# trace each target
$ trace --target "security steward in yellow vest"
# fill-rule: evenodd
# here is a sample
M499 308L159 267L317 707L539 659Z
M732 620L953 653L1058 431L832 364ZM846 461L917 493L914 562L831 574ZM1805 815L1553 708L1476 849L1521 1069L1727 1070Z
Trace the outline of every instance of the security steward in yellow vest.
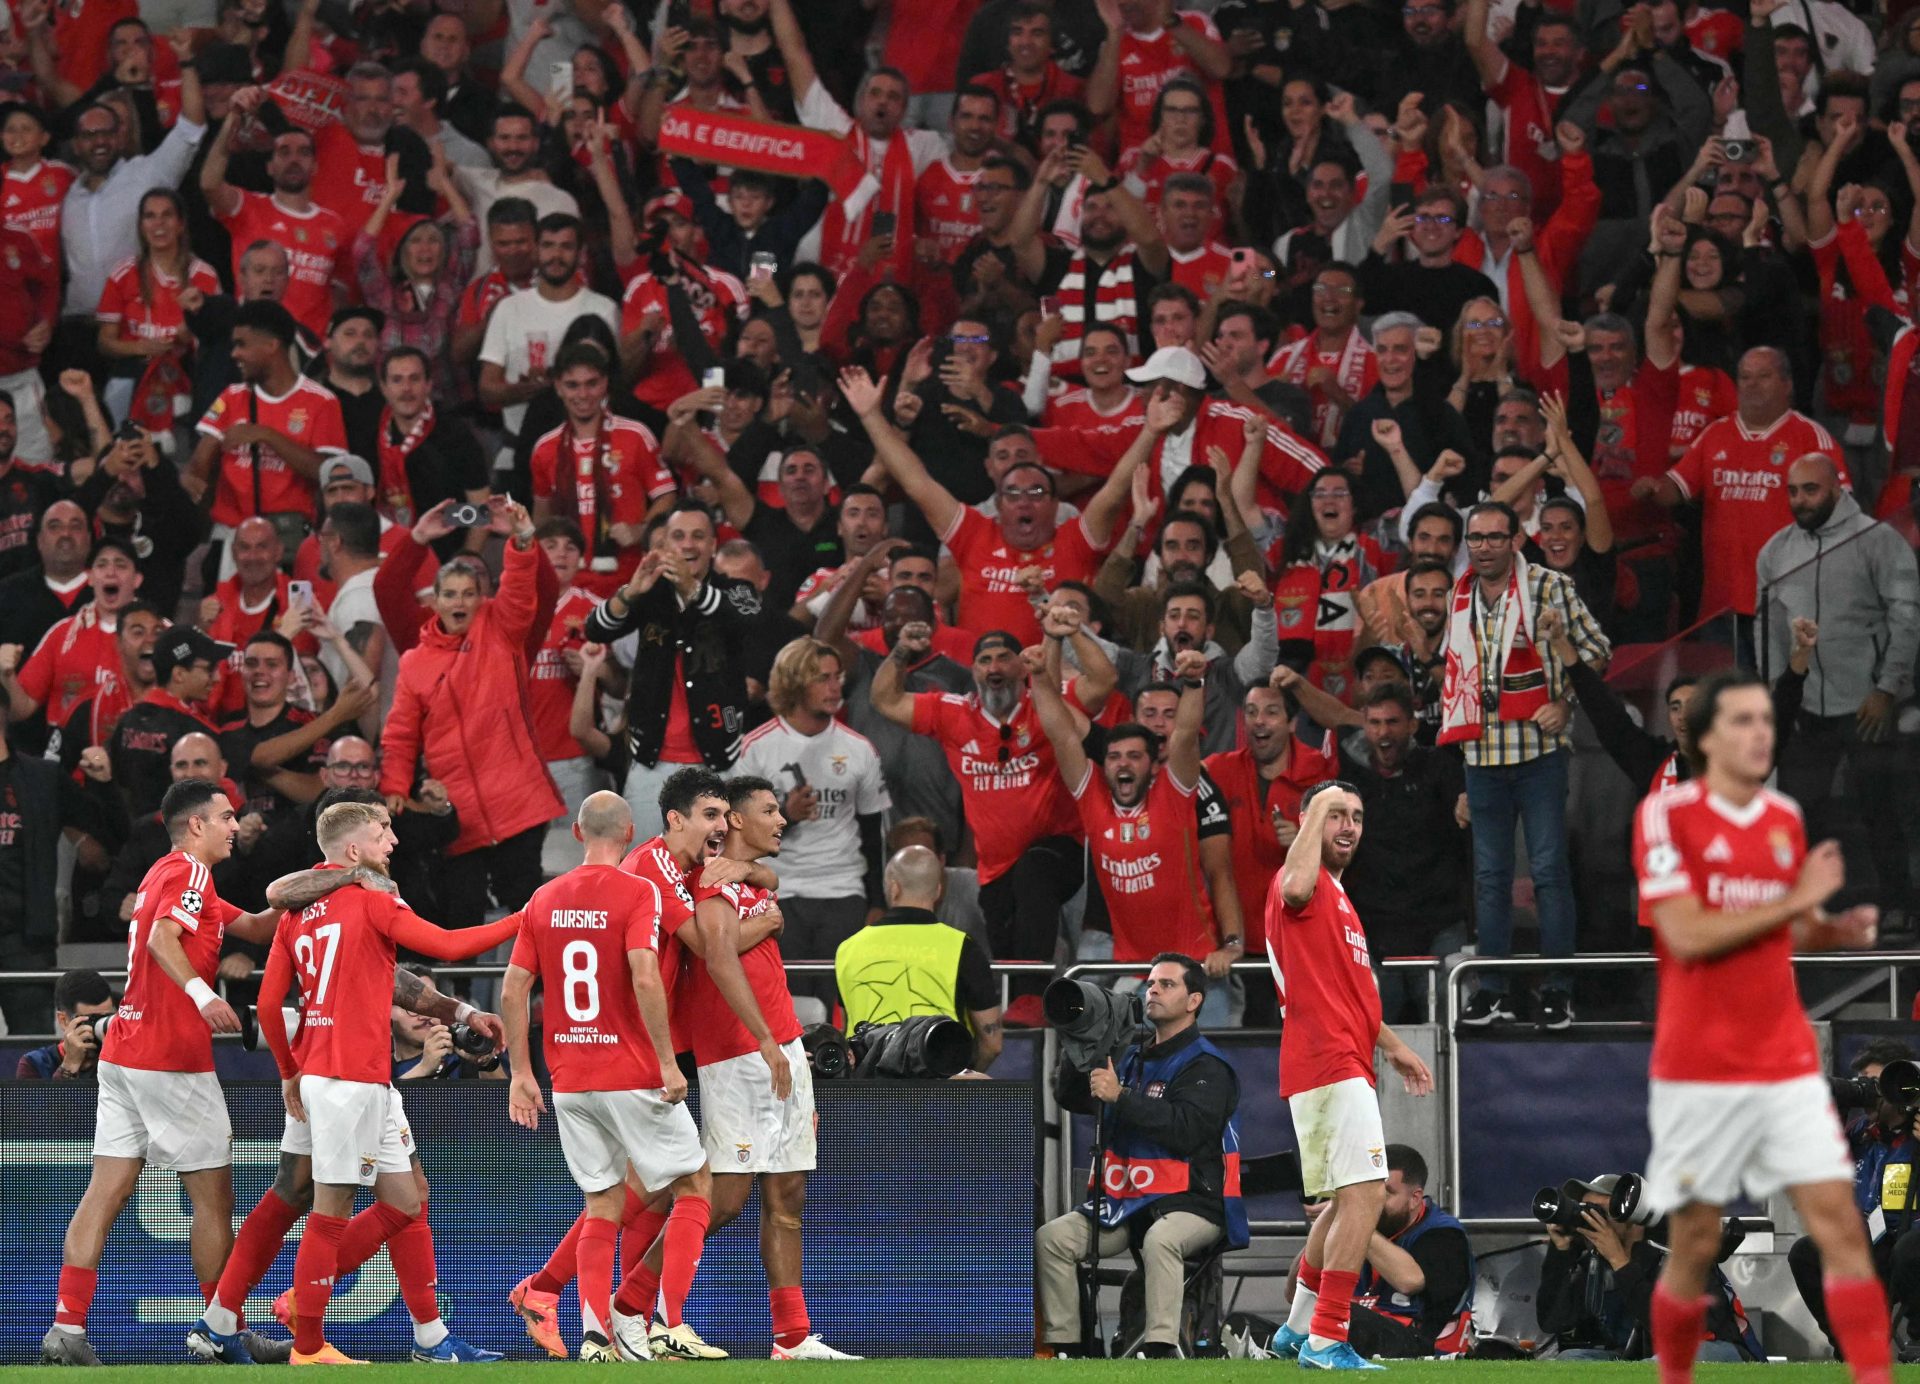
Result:
M967 1024L975 1038L973 1071L985 1072L1003 1047L1001 1002L985 948L975 938L939 920L935 913L945 889L945 869L939 857L924 845L903 848L890 859L883 874L887 912L839 945L836 954L836 980L844 1012L845 1031L851 1035L862 1021L885 1025L921 1015L945 1015Z

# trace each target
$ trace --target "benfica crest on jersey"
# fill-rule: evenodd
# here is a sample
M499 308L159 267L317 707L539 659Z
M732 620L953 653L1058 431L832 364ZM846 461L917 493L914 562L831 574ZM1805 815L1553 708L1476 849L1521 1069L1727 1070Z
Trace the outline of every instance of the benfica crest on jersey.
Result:
M1778 867L1784 870L1792 867L1794 862L1793 845L1790 836L1784 829L1776 828L1770 832L1770 844L1773 857Z
M287 431L290 436L297 437L305 431L309 415L305 409L295 409L289 414L287 424Z

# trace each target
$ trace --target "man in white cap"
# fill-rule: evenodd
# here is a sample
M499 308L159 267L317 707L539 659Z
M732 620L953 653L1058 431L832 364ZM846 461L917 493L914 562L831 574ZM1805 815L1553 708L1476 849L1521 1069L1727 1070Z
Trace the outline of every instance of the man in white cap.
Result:
M1211 447L1217 447L1237 462L1247 444L1247 423L1256 416L1251 410L1206 394L1209 375L1199 356L1185 346L1160 347L1142 366L1126 371L1129 381L1149 388L1149 400L1176 399L1180 407L1179 421L1158 440L1149 463L1149 492L1158 500L1190 465L1207 465ZM1327 461L1323 453L1284 425L1267 419L1258 491L1262 505L1284 510L1287 497L1302 492ZM1046 464L1057 469L1101 476L1108 476L1133 439L1129 436L1110 437L1061 429L1037 429L1033 437Z

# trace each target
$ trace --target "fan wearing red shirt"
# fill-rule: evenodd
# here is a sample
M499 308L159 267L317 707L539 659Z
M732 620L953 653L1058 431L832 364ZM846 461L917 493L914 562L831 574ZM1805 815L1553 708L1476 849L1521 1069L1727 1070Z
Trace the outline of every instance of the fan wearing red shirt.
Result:
M695 221L693 204L685 193L672 189L648 200L642 218L645 236L662 235L660 251L643 260L627 284L621 307L621 359L638 371L633 390L635 397L662 411L699 385L675 343L666 290L669 283L682 290L710 350L722 352L733 324L747 316L746 289L736 277L701 262L702 233Z
M1776 736L1771 689L1753 674L1728 670L1711 676L1694 689L1686 711L1688 749L1697 777L1646 798L1636 812L1635 844L1642 924L1653 928L1659 991L1650 1073L1649 1122L1652 1137L1643 1205L1670 1220L1669 1254L1652 1298L1652 1340L1663 1384L1685 1384L1703 1333L1707 1274L1719 1256L1722 1208L1743 1194L1760 1201L1785 1190L1820 1252L1828 1321L1856 1382L1891 1384L1888 1307L1853 1197L1851 1156L1822 1071L1816 1040L1797 993L1792 958L1799 951L1873 946L1879 911L1867 904L1830 917L1821 906L1845 884L1843 857L1831 839L1808 850L1798 805L1764 786L1774 767Z
M339 1364L347 1358L323 1340L324 1316L338 1271L340 1244L359 1187L371 1187L389 1231L388 1248L414 1328L414 1359L431 1361L500 1359L450 1335L438 1314L432 1238L412 1169L413 1143L392 1077L391 1001L398 946L444 961L468 960L514 937L522 920L517 913L490 925L450 932L423 921L393 891L386 870L397 839L384 805L341 801L321 811L315 830L327 862L318 869L348 873L352 879L289 917L276 932L261 983L257 1007L271 1015L282 1008L297 977L303 1001L298 1034L290 1041L284 1025L267 1022L260 1028L280 1072L287 1115L310 1126L314 1199L295 1262L294 1364Z
M1422 1097L1432 1091L1432 1074L1418 1056L1385 1025L1363 925L1340 882L1363 836L1363 804L1356 788L1329 778L1306 792L1298 828L1264 910L1266 945L1284 1020L1280 1057L1280 1093L1288 1102L1302 1155L1303 1195L1333 1200L1309 1234L1287 1328L1274 1341L1274 1350L1320 1368L1364 1368L1347 1340L1352 1298L1379 1217L1387 1174L1384 1136L1375 1089L1375 1048L1401 1075L1408 1094Z
M1215 129L1225 131L1225 113L1217 84L1230 76L1234 62L1209 15L1194 11L1175 11L1171 0L1119 0L1110 13L1106 38L1087 84L1087 104L1097 119L1118 111L1118 147L1123 154L1145 142L1151 132L1154 105L1161 89L1175 76L1189 73L1207 83L1215 108Z
M51 135L47 117L38 107L22 102L9 105L0 121L0 132L9 161L0 183L0 225L29 235L52 264L61 263L60 226L64 198L78 174L70 165L42 158Z
M852 1359L813 1335L801 1286L802 1224L807 1173L817 1166L814 1104L810 1074L776 937L769 935L737 958L763 1022L757 1032L741 1021L742 1006L726 996L701 955L689 956L677 1002L683 1006L698 1069L705 1147L715 1167L713 1225L716 1230L738 1217L757 1177L761 1204L760 1244L770 1295L774 1359ZM742 867L778 853L786 824L777 790L764 778L743 776L728 780L728 832L721 857ZM706 957L731 952L730 941L744 925L777 909L772 892L744 880L696 884L693 893L699 930L709 939Z
M916 252L921 264L952 264L981 228L981 217L973 189L987 155L993 152L1000 112L999 97L983 87L969 86L958 93L950 118L951 153L929 165L917 178L914 201Z
M1170 174L1163 184L1157 213L1169 260L1168 279L1188 289L1203 303L1211 299L1219 285L1227 279L1231 266L1231 249L1212 238L1219 216L1212 180L1202 172L1178 172Z
M697 1268L713 1185L698 1129L685 1102L688 1086L676 1063L660 961L663 894L656 881L619 870L634 835L631 811L619 794L601 790L585 799L572 830L584 849L583 863L537 890L527 904L501 995L512 1067L509 1114L516 1123L535 1130L546 1106L534 1075L528 1031L530 987L545 976L544 1051L563 1154L586 1203L576 1253L584 1330L581 1360L650 1359L648 1302L633 1316L612 1305L616 1239L624 1210L629 1166L647 1194L672 1193L675 1210L667 1222L663 1279L672 1317L678 1317Z
M141 881L128 934L128 980L122 1001L107 1029L98 1062L99 1095L89 1185L66 1231L54 1323L43 1343L43 1363L99 1365L86 1336L86 1321L107 1236L146 1167L176 1172L194 1211L190 1247L196 1278L210 1295L232 1245L231 1126L214 1066L211 1034L240 1032L237 1014L212 990L223 936L229 933L248 942L264 942L273 934L280 910L249 914L218 898L210 871L230 858L239 827L234 805L217 785L191 780L170 787L160 809L172 848Z
M1059 690L1044 673L1045 657L1038 649L1027 651L1032 700L1086 834L1090 861L1106 901L1116 962L1144 962L1167 950L1204 958L1222 975L1241 950L1219 940L1200 860L1195 796L1201 776L1200 740L1206 656L1192 649L1177 655L1174 671L1180 693L1164 764L1157 763L1158 736L1136 721L1112 727L1097 775ZM1062 620L1049 610L1048 635L1054 637L1078 620Z
M63 726L77 704L114 682L122 668L116 635L119 612L134 601L142 581L133 550L126 540L110 537L99 540L89 564L87 580L94 597L73 614L55 623L23 661L21 645L0 645L0 692L10 697L12 718L21 721L43 708L48 726Z
M1039 155L1041 110L1056 101L1083 101L1086 83L1063 70L1054 58L1052 11L1043 0L1020 0L1010 8L1007 21L1007 63L997 71L980 73L973 78L974 83L994 93L1001 102L1000 134Z
M339 402L332 392L295 371L289 353L297 331L293 318L279 302L243 302L235 312L232 354L243 381L224 390L197 425L201 438L180 480L196 502L214 487L213 522L230 530L248 516L292 512L311 517L316 507L318 468L327 455L346 452L346 432ZM230 557L223 565L223 578L230 570Z
M289 278L280 299L301 325L317 336L325 335L334 303L333 284L350 277L340 272L338 261L352 243L353 230L336 212L318 203L312 195L317 159L315 137L303 128L289 128L275 137L266 170L274 191L270 194L250 193L226 181L232 131L242 122L230 119L222 124L201 167L200 184L210 209L230 234L235 280L240 278L241 260L250 246L264 239L282 247L288 256ZM262 88L243 88L232 97L235 113L251 114L268 98Z
M567 420L535 442L530 461L534 522L560 516L578 524L584 538L587 568L580 585L603 599L624 585L639 564L646 522L669 508L678 491L674 478L661 463L658 440L644 424L612 414L608 409L609 363L596 346L581 341L563 349L555 363L554 380Z
M1490 102L1501 110L1504 122L1504 146L1498 161L1521 170L1533 187L1535 224L1545 225L1561 198L1561 178L1557 165L1562 153L1555 136L1562 102L1581 73L1582 45L1579 28L1569 14L1543 13L1535 24L1531 44L1532 63L1525 67L1511 61L1488 34L1488 0L1468 0L1462 36Z
M344 76L347 90L338 121L319 128L314 141L321 203L340 219L346 230L345 243L349 245L382 200L387 182L389 137L395 126L391 73L376 62L360 62L351 67ZM405 132L408 141L414 138L410 130Z
M537 527L535 536L554 571L559 588L552 619L530 668L527 697L536 744L571 815L584 800L594 780L593 760L568 730L578 676L569 657L584 645L584 621L599 602L592 594L574 584L583 559L584 539L571 518L551 518ZM549 849L569 835L566 819L557 819L548 836Z
M1632 492L1671 507L1688 502L1700 503L1705 571L1699 610L1705 616L1728 608L1750 618L1756 611L1756 562L1769 537L1794 521L1787 495L1786 474L1795 460L1817 453L1831 460L1843 484L1851 488L1840 447L1819 423L1791 408L1793 386L1789 362L1776 347L1755 347L1741 357L1736 374L1737 412L1708 425L1664 477L1638 480Z
M951 551L962 574L957 623L973 630L1007 630L1023 644L1037 642L1039 627L1025 579L1036 568L1041 585L1048 590L1065 580L1091 581L1115 535L1119 510L1127 501L1133 475L1178 409L1163 408L1158 431L1151 410L1145 427L1077 518L1059 525L1054 480L1043 467L1029 463L1010 466L998 481L997 518L992 521L960 502L926 470L926 466L880 410L882 389L858 368L841 372L842 394L859 415L875 445L877 459L923 513L929 525Z
M874 674L870 694L873 709L897 724L940 742L962 794L966 817L975 834L982 902L993 955L1005 959L1043 959L1052 955L1059 927L1059 908L1081 885L1084 852L1078 844L1081 824L1027 690L1028 679L1018 640L1004 631L988 631L977 639L971 663L975 689L969 696L905 692L905 673L931 652L932 628L916 621L901 629L889 656ZM1102 706L1106 697L1089 692L1076 698L1081 706Z

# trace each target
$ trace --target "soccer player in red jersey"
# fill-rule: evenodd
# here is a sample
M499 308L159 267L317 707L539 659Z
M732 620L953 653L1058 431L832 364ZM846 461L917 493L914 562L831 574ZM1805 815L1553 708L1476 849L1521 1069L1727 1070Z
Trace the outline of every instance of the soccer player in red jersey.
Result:
M1134 720L1109 730L1098 776L1056 682L1048 679L1044 652L1030 648L1024 652L1033 704L1054 751L1062 780L1077 806L1112 927L1115 962L1147 962L1165 950L1206 958L1218 949L1214 916L1200 862L1195 797L1201 774L1200 740L1206 658L1198 649L1178 653L1173 669L1179 698L1163 766L1157 763L1160 737ZM1079 623L1050 606L1044 624L1048 637L1063 638Z
M661 1279L670 1315L677 1317L695 1276L712 1198L712 1180L669 1033L666 993L659 966L663 897L656 881L617 868L633 837L632 812L620 794L600 790L583 802L572 831L585 848L584 863L534 893L508 969L502 997L513 1072L509 1112L515 1122L534 1130L545 1104L533 1075L528 1029L529 994L535 977L547 977L544 1044L562 1147L571 1174L585 1196L585 1217L576 1243L584 1332L581 1360L651 1359L646 1299L630 1314L611 1298L615 1245L626 1201L629 1166L646 1194L671 1193L676 1205L665 1227Z
M1303 1196L1333 1199L1308 1236L1288 1323L1274 1340L1275 1353L1321 1369L1371 1369L1347 1341L1352 1297L1381 1211L1387 1174L1385 1141L1375 1088L1375 1048L1401 1075L1409 1095L1431 1092L1432 1076L1422 1059L1383 1023L1380 996L1370 963L1364 928L1340 881L1363 836L1363 809L1358 791L1341 780L1326 780L1304 794L1302 820L1266 906L1267 947L1284 1018L1280 1060L1280 1093L1289 1103L1302 1160Z
M716 1168L713 1230L723 1227L741 1213L756 1176L760 1181L762 1258L768 1281L774 1339L771 1355L775 1360L831 1360L856 1358L833 1349L812 1332L801 1285L802 1221L807 1173L816 1166L815 1117L810 1072L777 941L772 934L737 957L767 1032L754 1033L725 994L705 958L733 952L728 944L741 927L776 910L773 891L743 879L696 884L693 892L698 928L707 940L706 956L688 956L676 1002L682 1006L698 1069L705 1150ZM727 781L729 808L722 858L748 865L778 853L786 823L774 785L762 778L742 776Z
M1785 1189L1819 1251L1831 1330L1859 1384L1888 1384L1892 1377L1888 1308L1854 1200L1850 1153L1822 1073L1816 1040L1797 993L1791 959L1796 951L1872 946L1878 910L1865 904L1831 917L1820 906L1845 883L1841 849L1831 839L1807 850L1799 807L1763 785L1773 768L1776 740L1771 689L1758 677L1728 670L1698 684L1686 709L1687 747L1697 777L1648 797L1637 810L1635 844L1642 924L1652 926L1660 980L1648 1107L1652 1142L1644 1194L1651 1209L1670 1216L1669 1255L1652 1298L1652 1336L1662 1384L1685 1384L1703 1336L1707 1274L1719 1255L1722 1207L1742 1193L1761 1200Z
M288 1115L311 1126L315 1193L295 1266L294 1364L340 1363L347 1358L323 1340L324 1315L338 1270L341 1242L357 1188L371 1185L389 1231L388 1245L403 1298L415 1323L414 1359L431 1362L499 1360L450 1334L438 1316L432 1241L412 1167L412 1143L398 1094L391 1085L390 1001L397 946L445 961L469 959L514 936L521 920L517 914L490 925L450 933L419 918L387 887L386 868L397 839L384 806L342 801L321 812L316 831L330 871L363 868L366 873L308 906L277 929L257 1002L269 1015L283 1004L297 973L304 1000L300 1029L292 1045L282 1027L269 1021L262 1030L281 1073Z
M107 1029L98 1064L99 1094L90 1181L66 1232L54 1323L43 1341L43 1364L100 1365L84 1334L106 1237L147 1166L175 1171L193 1207L189 1246L197 1279L209 1297L232 1245L231 1125L214 1068L211 1034L240 1032L237 1014L211 988L224 935L261 943L272 935L281 912L246 913L218 898L210 871L230 857L239 826L233 803L217 785L192 780L174 784L162 799L161 812L173 849L148 871L137 892L128 937L128 982L122 1002Z
M697 952L708 946L708 935L695 923L694 880L703 885L743 881L765 889L777 888L777 877L763 865L715 858L727 840L727 789L718 774L694 765L672 774L661 788L659 802L666 831L630 851L619 867L655 885L660 911L660 970L667 986L674 1048L689 1047L678 985L685 950ZM622 1283L614 1308L626 1316L646 1311L661 1294L669 1202L666 1196L650 1200L631 1177L622 1222ZM529 1334L553 1356L565 1356L557 1325L557 1296L576 1272L579 1243L589 1218L583 1213L540 1270L514 1286L508 1303L526 1320ZM785 1080L789 1059L771 1037L739 958L775 930L779 917L770 912L739 927L720 965L709 967L730 1008L750 1032L757 1029L765 1040L760 1051ZM681 1316L677 1303L667 1302L664 1321L655 1325L649 1337L656 1354L685 1359L720 1359L725 1354L706 1344Z

